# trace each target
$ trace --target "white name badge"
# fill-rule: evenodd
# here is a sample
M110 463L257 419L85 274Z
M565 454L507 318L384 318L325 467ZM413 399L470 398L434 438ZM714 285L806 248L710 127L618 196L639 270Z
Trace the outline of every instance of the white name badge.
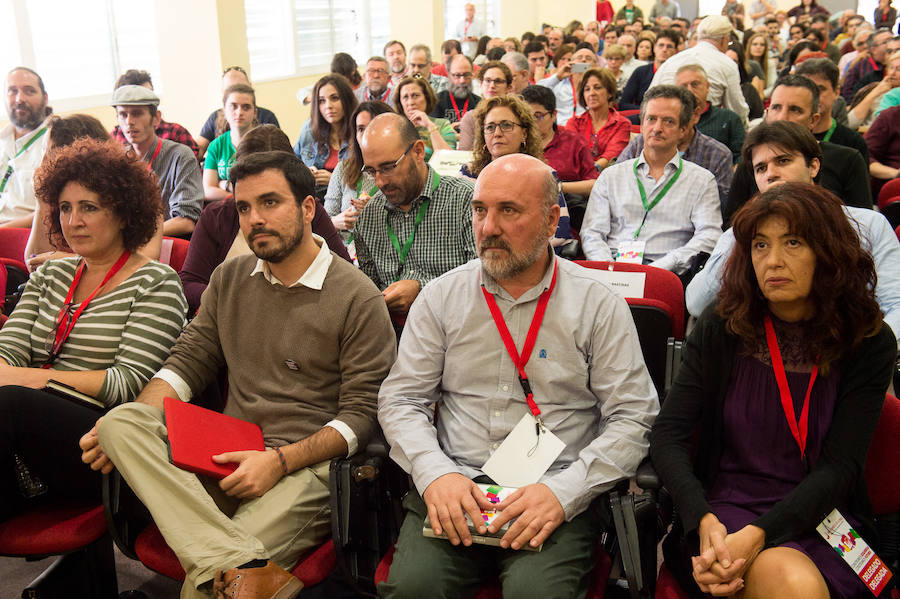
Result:
M523 417L482 467L482 471L499 485L506 487L520 487L537 483L565 448L565 444L547 428L542 427L539 434L536 434L536 419L528 412Z
M816 527L819 533L857 574L871 592L876 596L880 594L892 577L892 573L883 562L860 536L850 525L836 508Z
M643 298L646 278L646 273L642 272L633 272L606 270L594 270L593 273L599 276L601 280L614 290L618 294L624 298Z
M646 241L634 240L632 241L624 241L620 242L615 261L618 262L639 264L643 263Z

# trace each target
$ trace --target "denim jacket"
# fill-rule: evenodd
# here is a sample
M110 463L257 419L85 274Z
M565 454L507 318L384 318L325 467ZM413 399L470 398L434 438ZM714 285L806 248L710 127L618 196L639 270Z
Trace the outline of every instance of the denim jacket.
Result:
M294 147L294 153L305 165L319 169L323 168L328 158L331 149L326 147L324 152L320 150L319 146L312 137L310 122L308 119L302 127L298 140ZM349 152L348 143L344 141L339 150L339 160L343 160L347 158Z

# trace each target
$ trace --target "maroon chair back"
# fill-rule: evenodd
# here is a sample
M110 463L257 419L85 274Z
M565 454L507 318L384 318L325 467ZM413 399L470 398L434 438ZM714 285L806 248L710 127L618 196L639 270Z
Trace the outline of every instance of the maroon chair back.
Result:
M188 252L189 242L183 239L171 237L163 237L160 253L160 262L168 265L177 272L180 271L184 263Z
M647 265L599 261L576 261L580 266L600 270L610 270L624 272L638 272L645 273L644 298L626 299L631 305L663 305L668 313L672 323L672 335L679 340L683 340L685 332L685 305L683 285L677 275L667 270Z
M0 257L13 259L24 263L24 255L25 247L31 231L29 228L20 228L10 227L8 228L0 228Z
M887 205L895 201L900 201L900 179L892 179L883 185L878 195L878 206L879 210L883 209Z

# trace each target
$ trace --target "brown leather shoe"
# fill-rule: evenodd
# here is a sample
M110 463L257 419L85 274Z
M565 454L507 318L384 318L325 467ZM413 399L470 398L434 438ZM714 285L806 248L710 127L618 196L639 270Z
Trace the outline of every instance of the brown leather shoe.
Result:
M303 587L301 581L285 570L280 567L270 560L264 567L252 568L234 568L224 571L218 571L214 579L213 588L216 599L293 599Z

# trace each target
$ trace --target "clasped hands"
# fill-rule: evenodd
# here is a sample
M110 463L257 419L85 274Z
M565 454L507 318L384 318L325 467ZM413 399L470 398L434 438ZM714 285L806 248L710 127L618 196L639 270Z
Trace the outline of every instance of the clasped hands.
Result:
M565 519L564 511L558 499L548 487L540 483L525 486L520 488L499 504L490 503L476 483L461 474L451 473L440 477L429 485L423 494L432 528L437 535L445 533L452 544L470 546L472 541L465 514L467 514L480 534L497 532L510 520L517 518L501 539L501 547L518 550L527 543L534 547L540 546ZM500 511L489 527L485 526L480 510L496 510Z
M702 517L698 530L700 542L700 555L692 557L692 575L700 590L715 596L729 596L744 588L744 573L764 546L765 532L755 525L748 525L734 533L728 534L726 527L711 512Z

